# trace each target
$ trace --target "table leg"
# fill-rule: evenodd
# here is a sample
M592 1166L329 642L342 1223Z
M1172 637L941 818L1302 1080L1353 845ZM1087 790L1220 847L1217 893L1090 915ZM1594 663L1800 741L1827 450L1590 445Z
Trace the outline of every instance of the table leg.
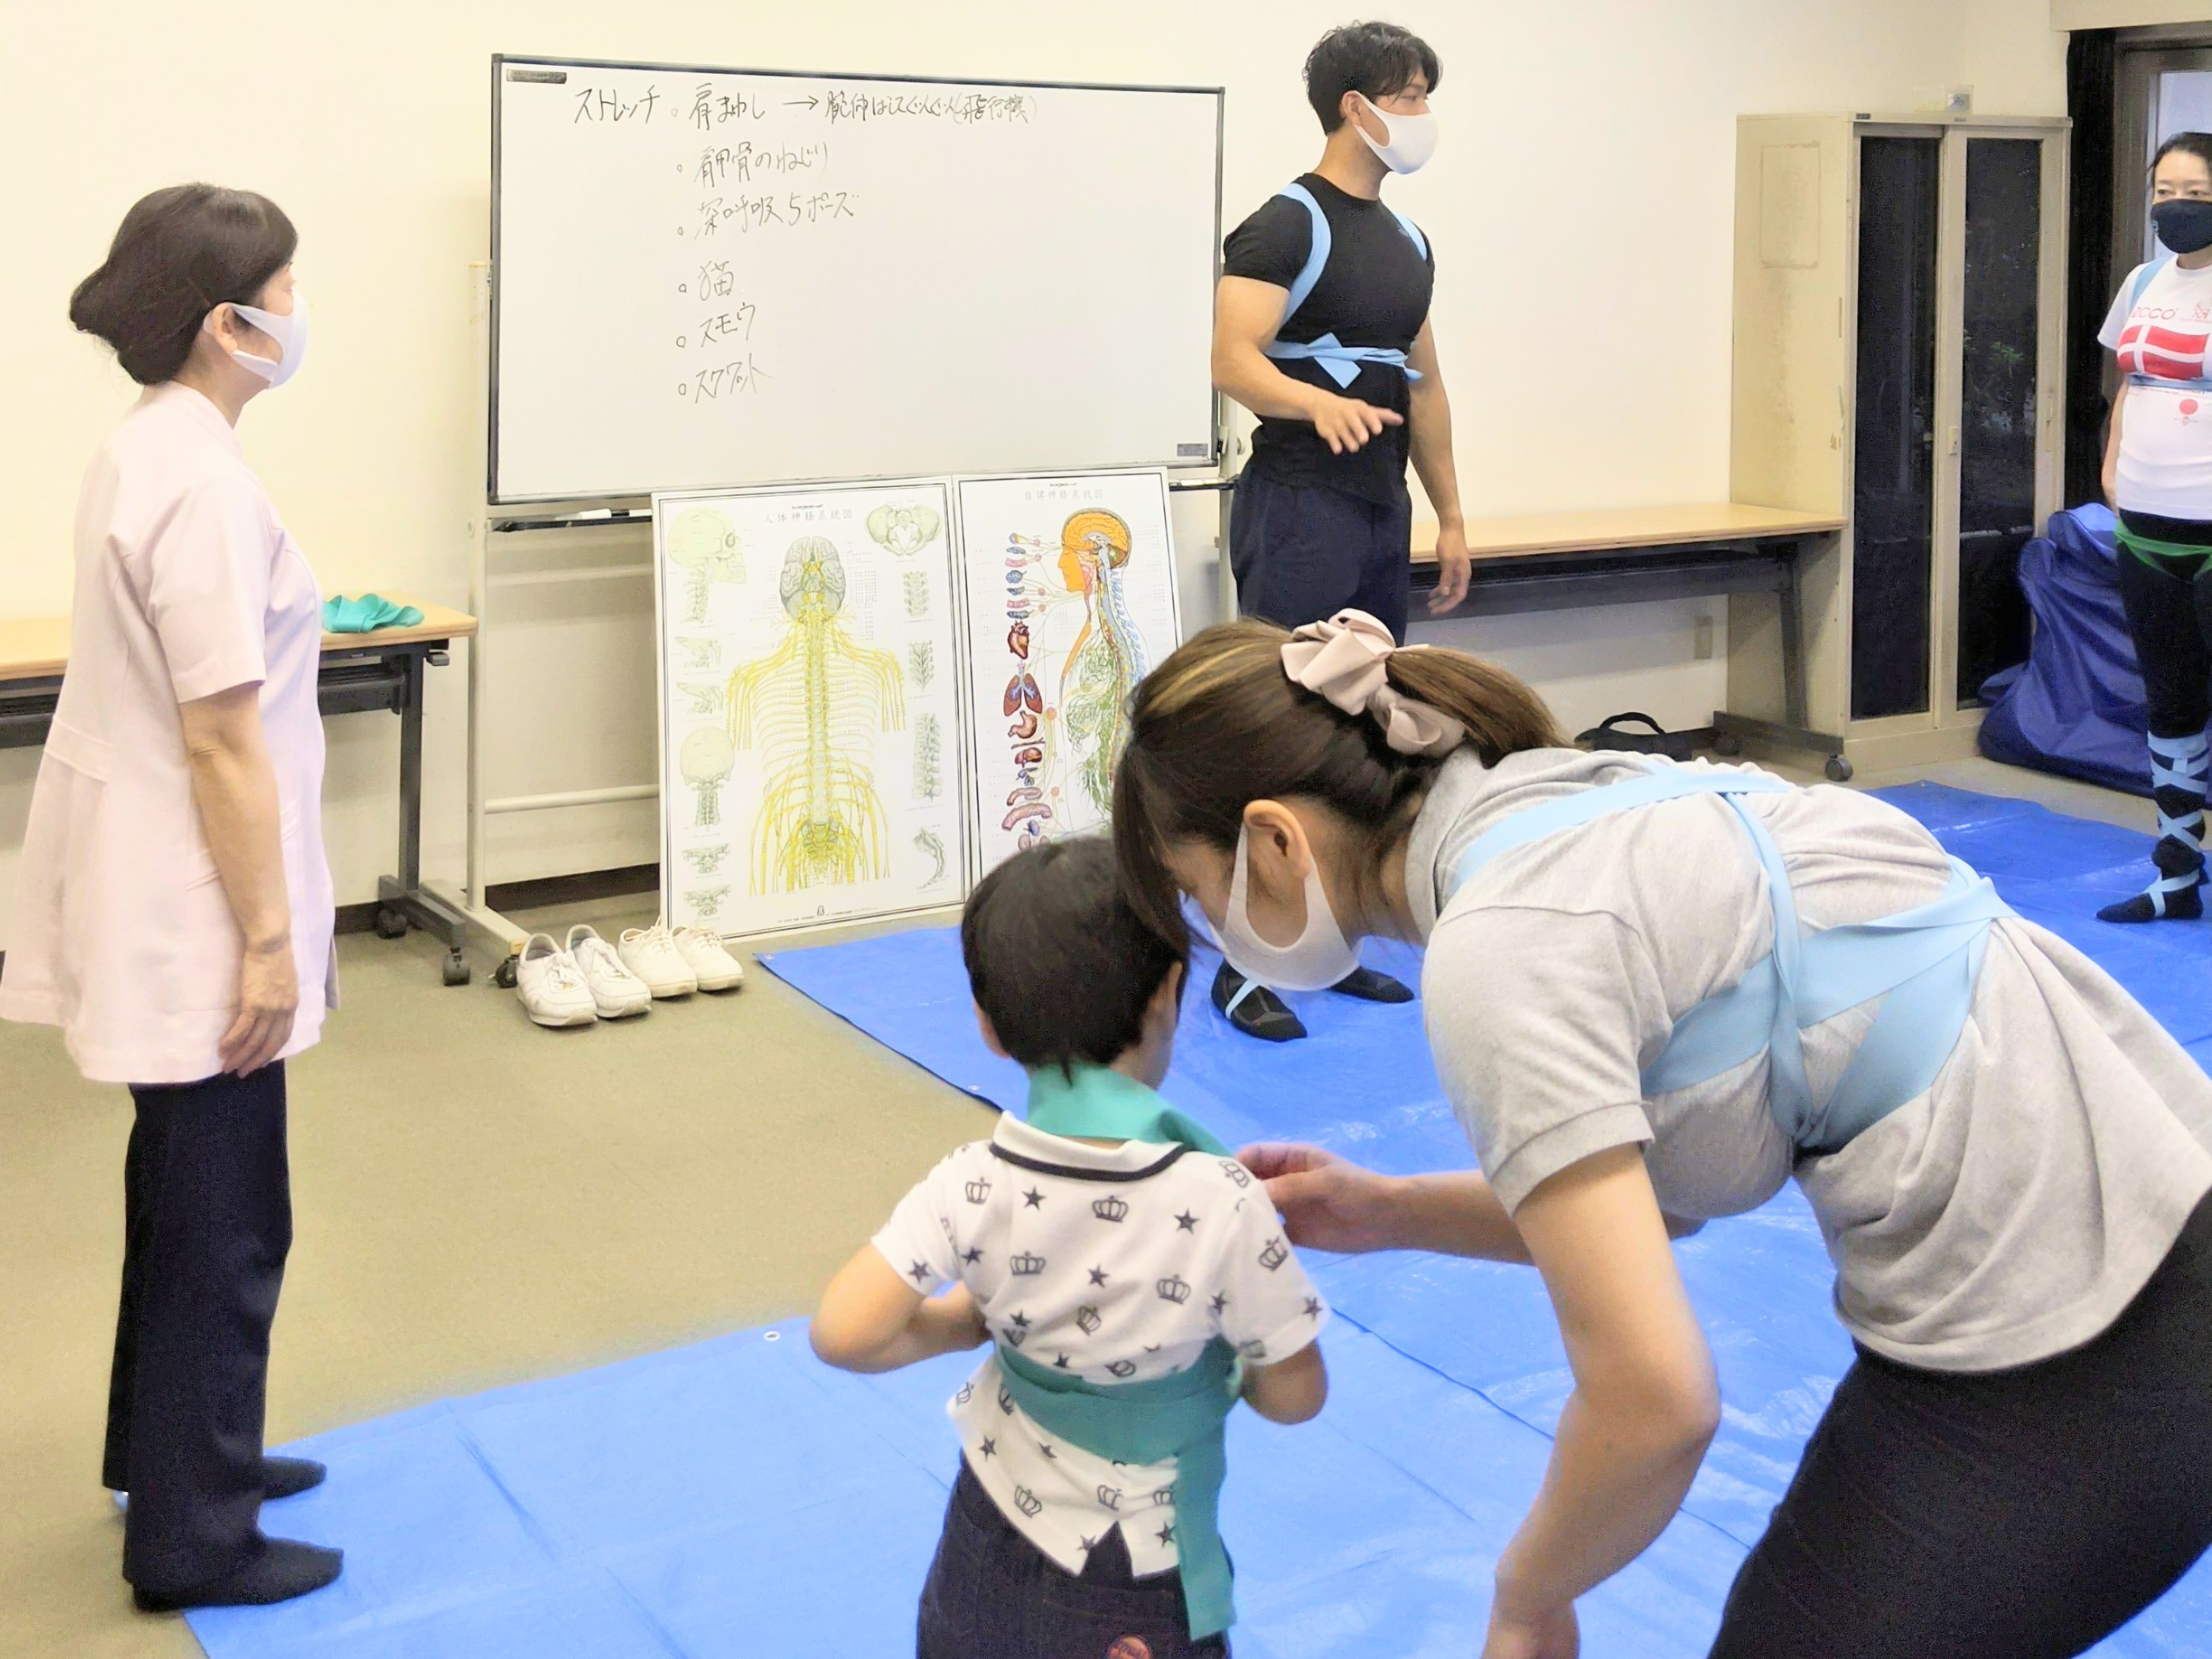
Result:
M401 713L398 884L402 893L412 896L420 888L424 678L424 657L421 652L409 652L404 658L405 684Z
M1782 574L1778 596L1785 724L1802 730L1808 724L1808 695L1802 640L1799 567L1800 541L1782 543Z

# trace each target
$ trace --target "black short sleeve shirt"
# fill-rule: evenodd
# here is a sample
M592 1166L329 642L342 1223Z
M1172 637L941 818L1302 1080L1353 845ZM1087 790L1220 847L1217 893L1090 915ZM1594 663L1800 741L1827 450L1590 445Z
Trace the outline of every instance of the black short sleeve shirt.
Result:
M1297 312L1285 317L1277 333L1283 341L1305 343L1331 332L1344 344L1409 350L1428 315L1434 283L1433 250L1418 247L1391 210L1380 202L1351 196L1310 173L1298 180L1318 201L1331 228L1332 249L1320 280ZM1249 465L1258 475L1291 485L1326 485L1389 506L1407 500L1407 428L1393 426L1354 454L1334 455L1306 421L1261 419ZM1224 273L1291 289L1307 261L1312 244L1311 216L1304 204L1285 196L1273 197L1230 234L1224 246ZM1277 365L1294 379L1404 414L1409 404L1407 377L1395 368L1363 363L1351 386L1340 388L1319 365L1309 360L1288 359Z

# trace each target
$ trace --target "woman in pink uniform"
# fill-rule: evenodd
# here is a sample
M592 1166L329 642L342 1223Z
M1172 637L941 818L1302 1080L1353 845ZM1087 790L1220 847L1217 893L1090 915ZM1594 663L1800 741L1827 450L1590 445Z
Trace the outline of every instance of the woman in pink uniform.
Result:
M332 894L319 813L325 754L317 699L321 600L316 578L242 454L234 426L246 404L297 370L307 339L307 313L293 283L294 226L259 195L193 184L156 191L131 208L103 264L76 289L71 321L111 344L143 393L93 459L80 491L70 658L38 780L21 860L19 919L0 988L0 1018L56 1024L88 1079L129 1085L137 1108L125 1170L126 1242L104 1467L106 1485L130 1493L123 1568L143 1610L281 1601L328 1584L340 1571L340 1552L264 1535L259 1506L319 1481L320 1465L263 1455L268 1340L290 1239L284 1060L315 1043L335 993Z

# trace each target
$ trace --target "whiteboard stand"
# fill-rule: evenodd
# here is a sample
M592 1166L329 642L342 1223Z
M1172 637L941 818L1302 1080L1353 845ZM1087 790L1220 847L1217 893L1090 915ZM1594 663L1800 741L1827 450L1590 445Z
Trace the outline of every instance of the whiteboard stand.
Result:
M658 786L629 784L507 797L489 796L485 775L484 716L492 655L488 644L498 617L493 593L498 587L562 581L651 578L650 561L579 569L491 572L492 537L509 537L538 526L494 523L486 498L478 491L471 514L470 610L478 619L478 631L469 649L467 724L467 817L465 895L449 891L447 900L465 916L472 939L482 941L497 959L493 981L504 988L514 985L517 962L530 934L489 906L486 821L494 815L658 797ZM490 265L475 261L471 267L471 319L477 377L477 406L487 406L489 396ZM566 528L565 521L553 520L545 528Z

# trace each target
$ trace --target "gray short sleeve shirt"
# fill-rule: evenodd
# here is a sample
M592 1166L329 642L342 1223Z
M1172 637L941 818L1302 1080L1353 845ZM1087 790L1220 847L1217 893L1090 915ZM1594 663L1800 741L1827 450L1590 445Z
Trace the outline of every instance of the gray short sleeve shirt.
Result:
M1772 947L1764 878L1733 809L1718 797L1692 797L1611 816L1503 854L1461 885L1455 861L1474 838L1517 810L1641 772L1632 758L1567 750L1533 750L1487 768L1466 750L1447 762L1423 807L1407 847L1407 893L1428 948L1422 987L1427 1030L1442 1081L1486 1174L1510 1211L1549 1176L1609 1146L1641 1144L1662 1208L1691 1219L1737 1213L1765 1202L1794 1173L1815 1208L1837 1267L1837 1310L1857 1340L1901 1362L1948 1370L1996 1370L2078 1346L2110 1323L2156 1267L2212 1181L2212 1083L2165 1030L2094 963L2045 929L2013 919L1994 927L1966 1030L1932 1088L1831 1156L1799 1158L1769 1114L1765 1056L1704 1084L1647 1100L1639 1079L1688 1009L1735 982ZM1934 837L1904 813L1864 793L1825 787L1747 798L1781 846L1802 921L1812 928L1871 920L1929 902L1944 891L1949 867ZM1804 1032L1807 1073L1817 1099L1835 1085L1879 1005L1867 1005Z

